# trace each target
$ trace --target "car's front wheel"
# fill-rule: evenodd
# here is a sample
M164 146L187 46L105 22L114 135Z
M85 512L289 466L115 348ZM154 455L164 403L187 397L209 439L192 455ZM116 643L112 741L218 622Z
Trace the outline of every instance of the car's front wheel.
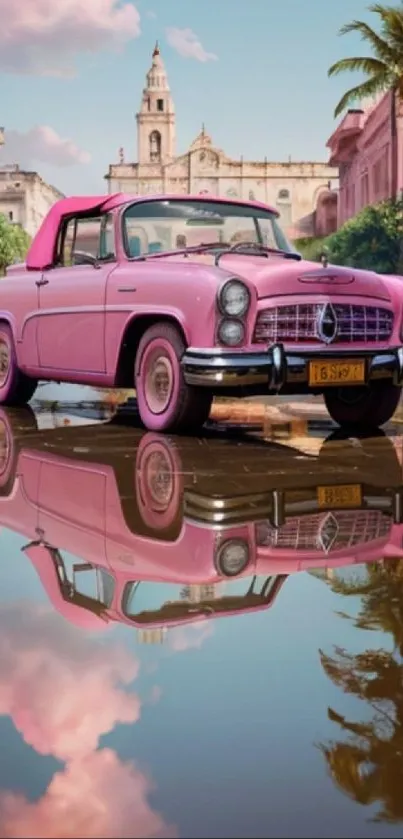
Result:
M29 402L33 395L37 387L37 381L30 378L20 371L18 367L16 354L12 332L9 326L4 323L0 323L0 405L15 406L23 405Z
M355 426L363 428L375 428L383 425L391 419L399 403L401 395L401 388L388 381L373 382L369 387L345 387L328 389L323 393L326 407L332 419L340 426Z
M179 330L169 323L161 322L147 329L140 341L135 360L135 386L139 413L143 424L150 430L176 432L200 429L209 417L212 400L212 394L207 390L186 385L181 366L181 359L185 349L185 345Z

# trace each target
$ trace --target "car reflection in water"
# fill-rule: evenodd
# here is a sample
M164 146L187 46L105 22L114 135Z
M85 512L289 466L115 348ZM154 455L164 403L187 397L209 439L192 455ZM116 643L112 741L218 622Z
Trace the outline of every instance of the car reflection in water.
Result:
M93 630L118 621L155 635L173 626L270 608L289 574L303 570L332 568L402 556L402 468L399 447L381 433L369 439L344 439L337 435L320 442L312 455L297 448L246 438L241 444L213 433L204 439L172 438L115 424L37 431L34 414L0 410L0 524L21 534L28 540L22 550L34 567L55 609L72 623Z

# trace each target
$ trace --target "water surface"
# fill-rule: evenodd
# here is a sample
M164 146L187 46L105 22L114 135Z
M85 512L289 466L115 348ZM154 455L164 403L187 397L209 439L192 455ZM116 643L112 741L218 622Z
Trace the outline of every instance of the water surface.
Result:
M403 679L403 609L402 440L397 430L368 440L321 439L318 433L270 442L212 431L203 439L163 437L145 432L125 421L49 428L31 412L0 411L0 737L0 835L6 837L400 837L403 829Z

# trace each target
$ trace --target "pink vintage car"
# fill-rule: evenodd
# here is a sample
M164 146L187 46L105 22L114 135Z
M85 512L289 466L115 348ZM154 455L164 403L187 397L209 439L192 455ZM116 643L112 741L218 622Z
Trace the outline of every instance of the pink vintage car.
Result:
M255 492L244 486L242 494L233 479L223 484L219 492L211 495L215 473L204 484L204 493L184 488L181 476L198 452L189 445L182 448L169 439L150 433L140 438L135 465L124 455L115 456L115 467L82 459L58 455L50 451L22 448L16 466L17 479L7 502L0 497L0 520L11 526L13 509L17 528L33 538L21 550L35 569L52 606L67 620L83 629L102 630L118 622L153 634L159 640L168 629L272 608L288 576L305 570L324 574L338 568L403 556L401 515L402 469L386 440L357 452L358 476L348 454L340 459L345 468L344 479L357 482L341 486L336 451L329 451L326 493L317 482L327 463L318 464L317 476L309 475L306 488L290 488L287 472L293 463L295 473L297 453L284 447L284 480L276 479L280 489L270 491L271 476L259 475L254 457L245 459L256 480ZM120 458L133 482L131 498L126 484L125 510L117 482ZM211 455L220 454L213 441ZM389 467L388 478L379 464Z
M174 431L197 429L207 420L214 395L322 393L330 415L338 424L381 425L390 419L398 405L403 381L403 279L381 276L373 272L302 261L280 230L277 212L264 204L217 199L207 195L138 197L118 193L110 196L63 199L53 206L31 245L25 265L11 266L1 285L3 295L0 316L0 404L15 405L30 401L39 379L90 384L94 386L135 388L141 420L149 430Z
M403 483L400 453L383 434L371 440L331 441L323 444L318 456L306 456L288 446L258 444L257 440L241 446L215 435L202 441L135 431L112 423L95 427L75 427L37 432L29 417L0 409L0 524L24 536L24 553L35 568L52 604L69 620L92 629L116 621L144 628L175 625L264 609L272 605L288 574L306 570L334 568L392 557L403 557Z

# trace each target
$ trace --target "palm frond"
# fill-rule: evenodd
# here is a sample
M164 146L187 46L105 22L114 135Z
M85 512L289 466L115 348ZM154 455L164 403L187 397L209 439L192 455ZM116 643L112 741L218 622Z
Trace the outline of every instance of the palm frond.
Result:
M354 87L347 91L342 97L336 107L334 112L334 116L337 117L349 106L365 98L373 96L379 93L384 92L388 89L388 80L383 77L373 77Z
M369 76L373 76L379 74L383 74L388 75L390 71L388 65L381 60L370 57L347 57L336 62L328 69L328 76L335 76L347 71L356 72L362 72Z
M377 15L381 18L382 26L381 26L383 38L391 47L401 54L403 47L403 8L387 6L377 3L369 6L369 11Z
M379 35L366 23L363 21L355 20L346 24L338 31L341 36L352 32L360 34L362 39L370 44L376 56L380 59L388 62L394 62L396 58L396 54L394 50L390 45L387 40L383 38Z

